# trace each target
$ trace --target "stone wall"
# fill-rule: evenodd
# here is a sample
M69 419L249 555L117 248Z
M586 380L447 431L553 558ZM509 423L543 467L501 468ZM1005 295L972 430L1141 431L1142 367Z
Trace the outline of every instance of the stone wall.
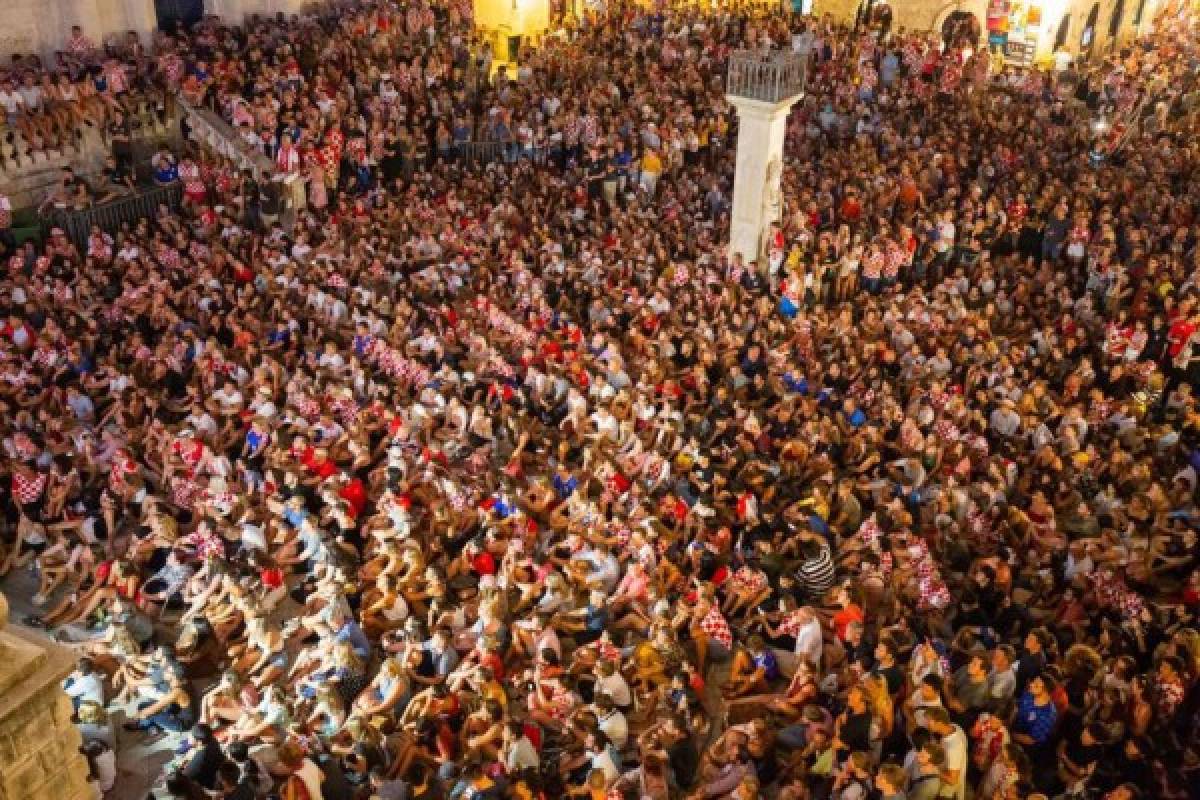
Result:
M0 594L0 800L85 800L91 797L86 758L79 752L80 734L71 719L73 706L61 687L61 681L75 666L72 652L28 631L5 629L7 606Z
M107 35L132 30L137 31L145 44L149 42L157 23L154 0L0 0L0 59L6 62L13 53L36 53L46 59L63 46L70 33L71 25L80 25L85 33L99 45Z
M1081 36L1093 6L1097 8L1093 42L1090 52L1091 57L1101 56L1131 41L1147 28L1163 0L1144 0L1139 24L1134 24L1142 0L1043 0L1037 4L1042 12L1041 34L1038 38L1037 58L1046 59L1053 51L1058 28L1064 16L1069 16L1068 29L1063 49L1069 53L1078 54L1081 49ZM948 15L955 10L973 12L980 21L981 29L985 28L987 0L893 0L890 4L893 14L893 28L923 31L938 30ZM849 22L854 20L863 0L814 0L814 13ZM1110 24L1116 11L1120 13L1120 20L1115 36L1110 36ZM876 0L877 4L886 0Z

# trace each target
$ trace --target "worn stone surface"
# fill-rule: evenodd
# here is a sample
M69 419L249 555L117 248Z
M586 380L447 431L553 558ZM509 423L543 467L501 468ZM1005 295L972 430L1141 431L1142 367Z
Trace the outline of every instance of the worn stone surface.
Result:
M73 668L75 659L71 651L30 632L7 627L7 604L2 602L0 618L0 800L83 800L90 797L87 761L78 751L80 736L71 720L70 703L60 687L61 681Z

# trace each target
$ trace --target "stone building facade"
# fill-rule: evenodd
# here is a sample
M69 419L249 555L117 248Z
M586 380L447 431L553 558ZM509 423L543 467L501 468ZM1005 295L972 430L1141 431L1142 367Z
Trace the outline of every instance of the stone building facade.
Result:
M1083 59L1100 57L1132 41L1151 23L1164 0L890 0L814 0L813 13L851 22L869 7L878 15L884 6L891 12L892 28L925 31L940 30L956 11L975 15L981 35L979 45L988 43L989 31L1001 17L1007 17L1003 26L1008 29L1004 35L1026 46L1034 60L1045 62L1058 50ZM989 13L993 23L989 26Z
M5 628L8 610L4 597L0 593L0 800L85 800L93 795L87 782L88 770L86 759L79 751L80 735L72 720L72 704L61 688L61 681L75 666L72 652L33 633Z
M158 3L154 0L0 0L0 63L7 62L11 55L36 53L46 59L63 46L73 25L79 25L85 34L98 44L114 33L119 35L131 30L137 32L144 43L149 43L158 25L158 11L178 4ZM203 13L217 14L228 20L239 21L248 14L298 13L313 0L202 0Z

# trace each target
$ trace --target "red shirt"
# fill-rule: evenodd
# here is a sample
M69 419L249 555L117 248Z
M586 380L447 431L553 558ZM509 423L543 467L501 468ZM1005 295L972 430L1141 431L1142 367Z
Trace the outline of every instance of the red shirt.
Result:
M315 457L310 457L311 447L302 460L306 469L310 474L318 476L323 479L329 478L338 472L337 466L331 461L328 458L318 462Z
M354 517L359 516L365 508L367 503L367 497L364 485L359 478L352 478L339 492L339 497L349 503Z
M1192 323L1187 319L1182 319L1170 326L1168 333L1168 353L1173 358L1177 357L1197 329L1197 326Z
M504 681L505 676L504 661L495 653L488 652L480 660L480 665L491 669L496 680L500 682Z
M472 570L477 574L481 576L488 575L494 575L496 572L496 567L495 560L491 553L484 551L478 554L471 559Z

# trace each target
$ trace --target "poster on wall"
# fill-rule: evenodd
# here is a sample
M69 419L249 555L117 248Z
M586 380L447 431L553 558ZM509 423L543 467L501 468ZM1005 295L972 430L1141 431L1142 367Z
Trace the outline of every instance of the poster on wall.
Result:
M1016 40L1011 39L1005 44L1004 51L1005 60L1012 64L1018 66L1027 66L1032 64L1037 45L1034 41Z

